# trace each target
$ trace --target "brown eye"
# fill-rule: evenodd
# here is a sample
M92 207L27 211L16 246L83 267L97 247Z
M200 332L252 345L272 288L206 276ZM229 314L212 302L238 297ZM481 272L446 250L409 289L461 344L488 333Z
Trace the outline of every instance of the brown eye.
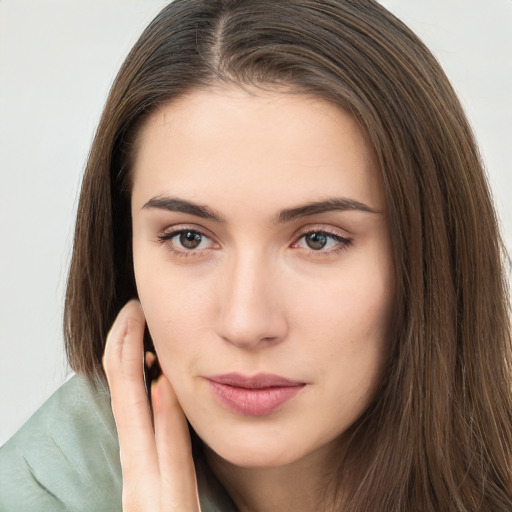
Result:
M192 250L197 248L201 244L203 237L200 233L192 231L183 231L179 236L179 242L183 248Z
M182 255L191 255L206 249L215 248L217 245L210 238L200 231L184 228L186 229L178 229L168 232L164 232L158 236L159 241L175 253L179 253Z
M325 231L320 230L318 231L311 231L303 234L298 240L295 245L297 247L324 254L330 254L337 250L345 248L351 244L351 240L339 235Z
M305 240L308 247L313 250L321 250L326 246L328 241L328 237L321 233L310 233L304 236Z

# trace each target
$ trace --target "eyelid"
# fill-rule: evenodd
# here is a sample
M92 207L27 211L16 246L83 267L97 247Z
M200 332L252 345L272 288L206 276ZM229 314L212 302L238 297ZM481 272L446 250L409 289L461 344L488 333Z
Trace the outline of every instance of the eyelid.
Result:
M352 235L345 230L338 228L321 224L313 224L304 226L296 231L293 237L296 240L302 236L306 235L310 233L323 233L344 239L348 240L352 240Z
M188 231L195 232L210 240L214 246L219 247L220 245L214 236L210 234L209 230L199 226L191 224L179 224L177 225L170 226L157 233L157 242L162 245L169 243L173 238L181 233ZM207 249L178 249L173 247L169 249L176 254L187 255L193 255L204 251Z
M328 226L322 225L309 225L299 229L295 234L293 238L292 247L296 247L300 240L305 236L312 233L322 233L338 241L337 246L326 250L318 250L302 248L312 254L327 255L339 252L339 251L348 247L352 243L353 239L346 231Z
M158 238L164 237L167 239L181 232L186 231L193 231L198 233L212 240L215 240L215 236L208 230L204 227L192 224L177 224L175 225L169 226L163 229L157 234Z

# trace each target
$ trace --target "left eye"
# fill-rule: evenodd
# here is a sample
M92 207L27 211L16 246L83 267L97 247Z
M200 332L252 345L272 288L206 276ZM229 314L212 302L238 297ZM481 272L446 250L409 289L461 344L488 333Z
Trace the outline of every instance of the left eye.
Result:
M175 249L188 251L205 249L211 247L213 241L200 232L192 230L182 230L177 232L171 233L165 236L165 240L168 240Z
M297 243L297 247L301 247L316 251L328 250L340 245L348 245L349 240L340 236L320 231L307 233L301 236Z

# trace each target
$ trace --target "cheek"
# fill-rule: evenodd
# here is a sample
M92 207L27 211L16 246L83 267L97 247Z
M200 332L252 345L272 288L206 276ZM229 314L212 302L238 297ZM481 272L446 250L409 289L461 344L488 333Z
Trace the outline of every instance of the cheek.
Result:
M143 308L147 324L163 369L167 374L177 371L178 365L172 363L178 361L182 364L195 354L201 351L201 341L205 338L204 333L206 322L210 315L208 298L212 295L211 287L207 280L186 279L186 273L178 271L171 272L168 265L150 265L138 264L140 260L135 259L135 275L139 299Z
M334 399L337 393L343 395L342 399L344 403L352 396L355 402L369 402L379 382L387 360L389 349L390 326L394 308L393 275L389 261L370 262L361 260L359 265L351 265L351 272L344 273L331 280L324 280L320 290L310 285L305 293L295 294L293 310L301 313L295 319L298 339L302 340L301 351L307 359L309 368L318 368L323 374L322 382L326 385L325 391Z
M322 329L311 329L305 333L305 344L313 342L313 347L304 350L309 368L315 368L314 374L317 390L317 396L320 413L326 426L326 440L337 436L352 425L370 405L378 392L388 358L389 346L387 332L388 310L386 300L369 302L367 297L353 297L351 301L344 303L338 303L338 310L332 309ZM316 406L312 403L311 410Z
M309 367L321 369L333 381L344 381L343 389L363 389L366 385L373 387L372 381L378 381L387 356L389 344L389 322L391 306L386 297L374 297L351 295L348 301L327 302L321 310L318 302L310 309L309 314L303 315L296 328L302 333L300 337L303 341L303 352L309 359Z
M387 337L394 301L392 281L393 275L385 261L371 265L366 261L360 260L355 264L349 265L337 272L331 272L329 276L322 279L294 280L298 286L288 294L292 312L296 315L295 322L301 331L317 332L320 340L330 339L334 331L340 332L344 341L353 341L364 345L365 339L369 344L374 340Z

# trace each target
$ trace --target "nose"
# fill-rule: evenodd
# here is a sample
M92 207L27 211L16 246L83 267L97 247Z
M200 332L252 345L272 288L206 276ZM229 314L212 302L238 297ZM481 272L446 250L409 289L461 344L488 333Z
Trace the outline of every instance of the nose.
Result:
M219 336L226 341L241 348L250 349L255 349L282 341L286 336L288 329L287 319L284 309L284 295L279 284L280 280L277 265L262 256L253 252L245 255L240 255L231 262L227 271L223 273L225 279L221 285L220 296L220 308L217 327Z

